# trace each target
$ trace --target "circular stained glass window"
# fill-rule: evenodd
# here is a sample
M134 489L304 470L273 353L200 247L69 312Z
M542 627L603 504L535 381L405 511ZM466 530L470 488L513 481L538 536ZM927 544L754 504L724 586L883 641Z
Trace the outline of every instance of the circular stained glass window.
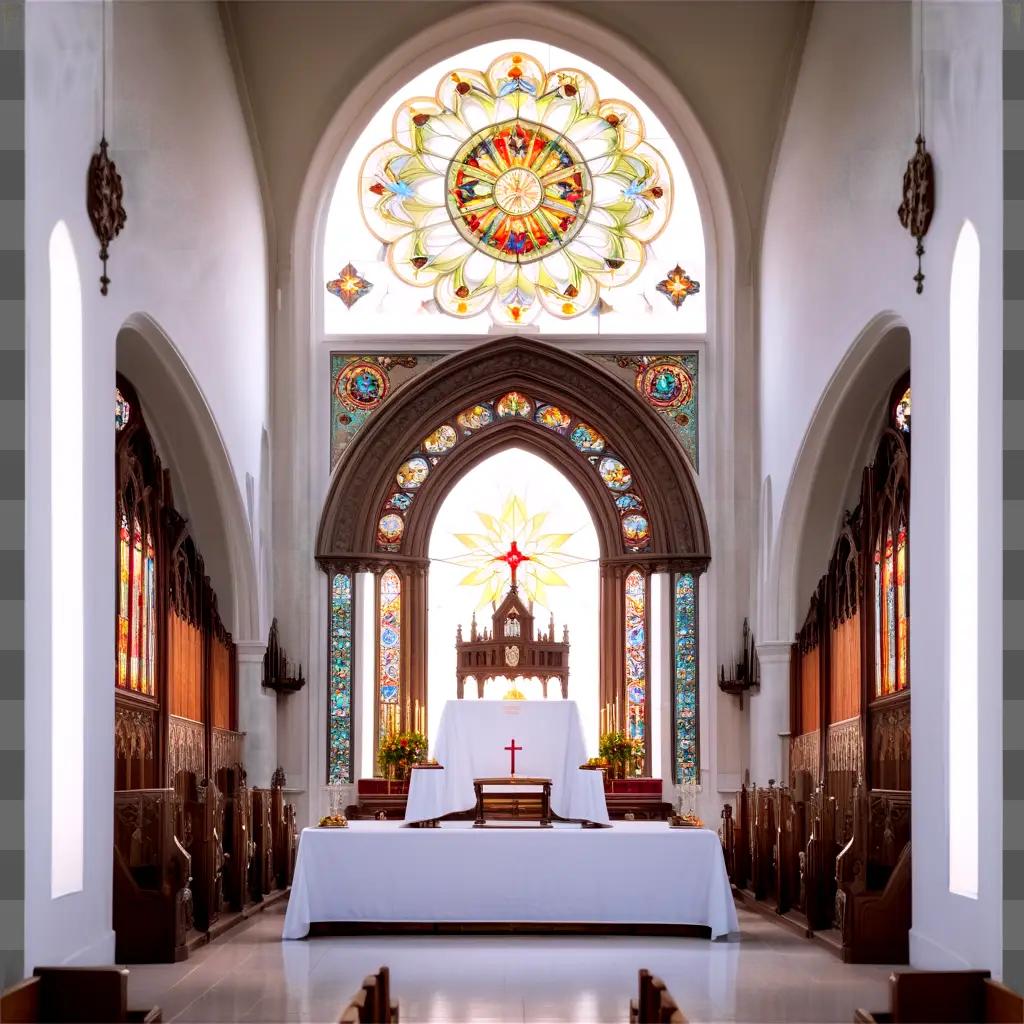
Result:
M466 433L479 429L493 422L493 411L489 405L475 405L458 414L456 421L459 427Z
M338 376L335 387L337 396L342 403L351 409L365 411L376 409L386 397L389 389L388 377L379 367L367 361L358 360L349 364Z
M430 468L428 462L423 457L413 457L402 464L397 473L396 478L398 485L406 490L417 489L426 479Z
M585 423L579 422L570 434L570 442L583 454L597 454L604 450L606 443L604 438L596 429Z
M446 452L454 446L457 440L456 431L449 425L445 424L433 431L423 442L423 449L431 454L441 454Z
M643 271L649 243L661 233L671 212L673 188L667 163L646 140L643 119L631 103L601 96L594 78L576 68L549 70L526 52L499 55L485 70L459 68L444 75L432 98L407 99L394 114L392 136L369 153L359 176L359 193L369 230L387 246L388 265L406 284L431 287L438 310L455 317L471 317L487 311L501 324L524 324L543 310L562 320L579 317L597 306L600 289L629 283Z
M693 390L692 379L683 367L671 360L659 360L644 367L637 373L636 384L637 390L654 406L661 409L670 409L688 402L692 396Z
M603 457L598 464L598 471L606 485L611 489L617 491L623 491L629 488L633 482L630 470L618 459L611 457Z
M398 543L401 538L404 528L404 522L401 516L394 514L388 514L381 518L378 525L378 538L381 543L388 544L393 544Z
M496 411L499 418L520 417L529 417L532 411L532 402L522 393L513 391L508 393L498 400L495 406Z
M584 157L566 137L542 125L517 118L481 129L467 141L453 159L447 174L446 191L449 215L458 232L470 245L500 261L526 264L539 259L569 242L585 224L593 194Z
M556 406L548 405L541 405L535 413L535 421L545 427L561 434L565 434L571 421L571 416Z

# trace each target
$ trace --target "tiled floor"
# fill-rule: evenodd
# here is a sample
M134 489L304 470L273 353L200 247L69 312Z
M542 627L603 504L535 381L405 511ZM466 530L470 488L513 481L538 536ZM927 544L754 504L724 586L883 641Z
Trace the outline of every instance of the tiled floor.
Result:
M324 937L283 943L280 938L285 907L282 902L177 965L133 965L129 980L130 1004L136 1007L158 1003L167 1022L232 1021L335 1021L364 976L387 963L403 1024L431 1021L574 1021L583 1022L626 1021L639 967L646 967L663 977L689 1021L852 1021L855 1007L882 1008L888 1005L888 967L844 965L827 951L740 907L741 941L713 943L699 939L563 936Z

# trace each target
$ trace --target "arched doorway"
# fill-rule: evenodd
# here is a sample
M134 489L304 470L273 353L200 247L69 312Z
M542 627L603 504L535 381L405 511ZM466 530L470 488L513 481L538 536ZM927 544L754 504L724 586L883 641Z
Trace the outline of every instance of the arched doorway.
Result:
M406 387L402 399L386 405L349 447L333 473L318 532L316 558L328 575L331 618L329 657L328 781L342 783L354 779L354 676L357 660L375 656L378 704L398 729L412 728L418 708L428 707L428 602L429 539L437 511L452 486L475 464L500 450L520 445L548 459L572 480L591 511L600 545L600 704L614 706L616 720L643 746L645 771L652 769L645 728L650 720L649 651L650 582L653 574L671 574L673 599L673 761L679 782L695 773L697 761L696 656L694 581L710 562L707 525L696 486L671 430L636 394L617 390L606 371L582 358L538 342L510 337L445 358ZM387 647L386 659L356 649L368 634L356 621L355 577L362 572L374 575L377 647ZM380 580L387 575L387 603L382 602Z
M476 666L464 696L470 700L482 690L485 697L499 699L514 687L528 699L559 699L561 692L550 673L519 660L523 630L517 617L492 627L493 609L508 595L511 572L507 561L499 560L513 543L527 561L517 565L517 591L533 615L533 633L553 634L553 644L565 637L569 648L567 694L579 706L588 748L596 749L599 718L599 539L587 504L568 477L551 463L526 449L512 446L476 462L450 489L436 512L429 542L428 733L434 736L444 701L458 697L456 636L466 644L479 628L505 638L515 652L497 665Z

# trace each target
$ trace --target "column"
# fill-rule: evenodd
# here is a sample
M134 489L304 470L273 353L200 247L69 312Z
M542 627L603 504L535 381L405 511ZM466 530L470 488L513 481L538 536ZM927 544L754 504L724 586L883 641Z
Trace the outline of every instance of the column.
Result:
M751 781L764 786L770 778L782 783L789 759L783 757L783 749L789 738L790 716L790 671L791 643L784 641L773 641L757 644L756 649L760 667L760 689L750 691L750 751L749 768Z
M248 783L250 787L269 787L272 775L277 766L277 692L262 687L263 661L267 646L263 641L243 641L236 644L238 669L239 731L245 734L244 749Z

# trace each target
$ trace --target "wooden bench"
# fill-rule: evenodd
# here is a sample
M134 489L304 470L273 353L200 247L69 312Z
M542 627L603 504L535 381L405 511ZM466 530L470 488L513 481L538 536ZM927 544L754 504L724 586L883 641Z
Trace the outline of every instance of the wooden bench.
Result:
M179 962L187 956L186 936L193 922L192 895L190 888L191 858L175 836L176 791L168 789L114 791L113 924L116 936L115 958L121 963Z
M857 1009L854 1019L857 1024L880 1024L887 1022L894 1024L965 1024L970 1021L979 1024L1007 1024L1024 1022L1024 997L1006 986L991 979L989 970L941 972L902 972L891 975L891 1009L887 1012L873 1012Z
M10 987L0 995L0 1020L6 1024L33 1024L37 1022L66 1022L70 1024L101 1021L116 1024L124 1022L142 1022L152 1024L163 1020L159 1007L143 1010L128 1010L127 1005L127 988L128 970L115 967L42 967L36 969L33 976Z
M383 965L377 973L366 977L361 988L354 996L340 1017L340 1024L399 1024L399 1012L397 1003L392 1002L390 996L390 982L389 969Z
M638 973L638 998L630 1001L629 1018L631 1024L686 1024L686 1019L661 979L642 968Z

